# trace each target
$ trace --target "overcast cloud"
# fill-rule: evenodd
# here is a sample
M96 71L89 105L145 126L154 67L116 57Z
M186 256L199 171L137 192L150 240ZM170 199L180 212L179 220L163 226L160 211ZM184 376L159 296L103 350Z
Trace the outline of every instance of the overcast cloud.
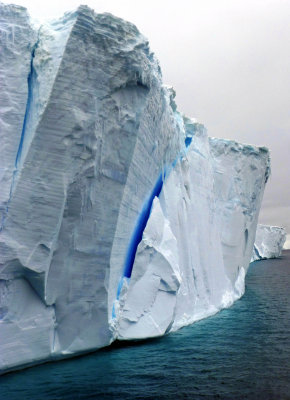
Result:
M110 0L102 1L84 0L85 3L99 12L107 11L135 23L141 32L149 39L151 47L160 61L165 83L172 85L176 89L178 109L190 116L195 117L207 127L210 136L230 138L243 142L267 146L271 149L272 175L268 183L260 216L260 222L267 224L284 226L290 234L290 189L288 176L290 172L290 72L290 0L196 0L162 1ZM79 5L79 1L69 0L42 2L30 0L15 0L16 3L28 7L31 15L39 18L48 17L57 17Z

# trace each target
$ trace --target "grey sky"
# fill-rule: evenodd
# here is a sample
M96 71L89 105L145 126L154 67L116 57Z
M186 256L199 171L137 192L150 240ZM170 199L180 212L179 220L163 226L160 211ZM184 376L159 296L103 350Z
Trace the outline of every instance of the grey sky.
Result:
M112 0L100 1L86 0L82 1L99 12L107 11L135 23L141 32L149 39L151 47L160 61L165 83L172 85L176 89L178 109L190 116L195 117L207 126L209 135L234 139L243 142L270 147L272 162L272 176L268 183L260 216L261 223L284 226L290 234L290 189L288 176L290 172L290 48L290 0L195 0L163 1ZM76 7L81 1L69 0L51 0L47 2L37 2L33 0L15 0L16 3L26 6L34 17L56 17Z

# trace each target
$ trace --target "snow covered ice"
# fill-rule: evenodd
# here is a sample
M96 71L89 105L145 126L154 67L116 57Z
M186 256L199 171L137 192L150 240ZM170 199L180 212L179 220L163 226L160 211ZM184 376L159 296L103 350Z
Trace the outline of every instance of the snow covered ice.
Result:
M286 240L286 233L285 229L281 227L258 224L256 234L253 253L252 257L252 261L271 258L277 258L281 256L284 244Z
M116 338L126 339L159 336L212 314L229 305L243 294L245 276L251 256L264 186L269 174L269 155L268 150L221 139L208 139L205 127L178 113L174 98L174 91L163 84L159 65L146 40L134 25L108 14L97 14L85 6L37 29L33 28L25 8L0 3L0 74L1 83L0 106L0 203L1 221L0 246L0 372L36 363L90 351L108 345Z

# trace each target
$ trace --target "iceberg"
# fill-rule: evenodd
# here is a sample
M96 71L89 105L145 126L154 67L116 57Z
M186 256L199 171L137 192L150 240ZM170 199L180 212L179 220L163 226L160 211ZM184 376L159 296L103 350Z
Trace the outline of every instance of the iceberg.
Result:
M286 239L286 232L283 227L273 226L258 224L256 234L253 252L251 261L273 258L277 258L281 256L282 252Z
M245 275L250 261L263 192L270 170L269 151L265 149L221 139L209 138L203 126L179 113L174 100L174 91L163 84L160 66L147 41L133 24L108 14L97 14L85 5L59 19L34 28L24 7L0 4L0 75L3 89L0 95L0 184L1 188L0 207L1 216L0 237L0 373L38 363L76 355L106 346L116 339L137 339L163 335L227 307L243 294Z
M215 313L219 310L229 306L244 293L244 279L251 257L257 221L257 212L262 199L262 189L268 176L268 151L264 148L257 148L227 140L208 138L203 126L186 119L185 124L186 133L191 130L192 140L187 152L176 163L165 182L159 197L155 197L150 217L137 250L132 276L122 289L118 305L119 315L117 333L119 339L137 339L162 335Z

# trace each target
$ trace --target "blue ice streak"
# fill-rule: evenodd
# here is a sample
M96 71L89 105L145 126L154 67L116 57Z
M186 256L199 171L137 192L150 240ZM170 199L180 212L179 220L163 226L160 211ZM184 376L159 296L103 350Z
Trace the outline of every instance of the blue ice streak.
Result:
M151 210L153 201L155 197L159 197L163 185L163 181L166 175L161 173L158 178L153 189L150 194L148 198L143 205L142 209L138 217L131 239L128 249L125 263L123 276L130 279L137 249L137 248L142 239L142 236L150 215Z
M185 143L186 147L189 147L190 143L191 145L192 140L192 136L187 136L185 140Z
M127 252L124 266L123 275L119 282L117 290L117 299L119 299L122 288L124 283L124 279L130 279L132 272L133 267L138 246L142 239L143 233L149 219L151 211L154 198L159 196L162 189L164 179L165 179L166 172L159 175L157 180L149 196L144 203L141 211L136 222L134 230L132 235ZM112 315L112 319L116 318L115 306L113 304Z
M136 222L135 226L129 245L127 252L124 266L123 275L120 280L118 285L117 292L117 301L120 297L120 295L125 279L130 280L137 250L137 248L142 239L143 233L147 224L151 211L154 198L159 196L161 192L166 175L169 175L171 170L175 167L177 163L187 152L190 145L192 141L192 136L187 136L185 139L185 144L186 148L173 162L171 166L166 168L162 174L161 172L150 194L147 199L144 203L141 211ZM112 318L116 317L115 307L113 304L112 314Z
M154 198L159 196L163 186L163 183L167 174L171 171L167 168L164 173L160 173L156 182L149 196L143 205L142 209L139 215L131 238L126 257L125 262L124 268L123 277L130 278L132 273L133 266L136 254L137 248L142 239L143 233L149 219ZM185 145L187 149L192 141L192 136L187 136L185 139ZM182 156L178 156L172 164L172 168L174 168L177 162ZM122 287L122 283L120 283L118 289L117 298L118 298Z
M30 70L27 79L28 92L26 106L22 128L20 140L14 164L14 170L12 175L12 179L11 183L9 196L6 207L5 212L2 214L1 219L0 228L0 232L3 230L8 212L10 204L15 183L16 176L18 172L18 167L22 152L25 135L27 126L28 118L33 99L33 83L35 79L35 73L33 65L33 61L35 54L35 50L37 43L32 51L30 65Z
M35 54L35 47L32 52L32 54L30 66L30 70L29 74L27 78L28 90L28 96L27 100L26 107L23 124L22 129L21 136L15 161L15 168L17 169L21 156L27 125L28 119L28 115L29 115L33 99L33 82L35 79L35 73L33 65L33 61Z

